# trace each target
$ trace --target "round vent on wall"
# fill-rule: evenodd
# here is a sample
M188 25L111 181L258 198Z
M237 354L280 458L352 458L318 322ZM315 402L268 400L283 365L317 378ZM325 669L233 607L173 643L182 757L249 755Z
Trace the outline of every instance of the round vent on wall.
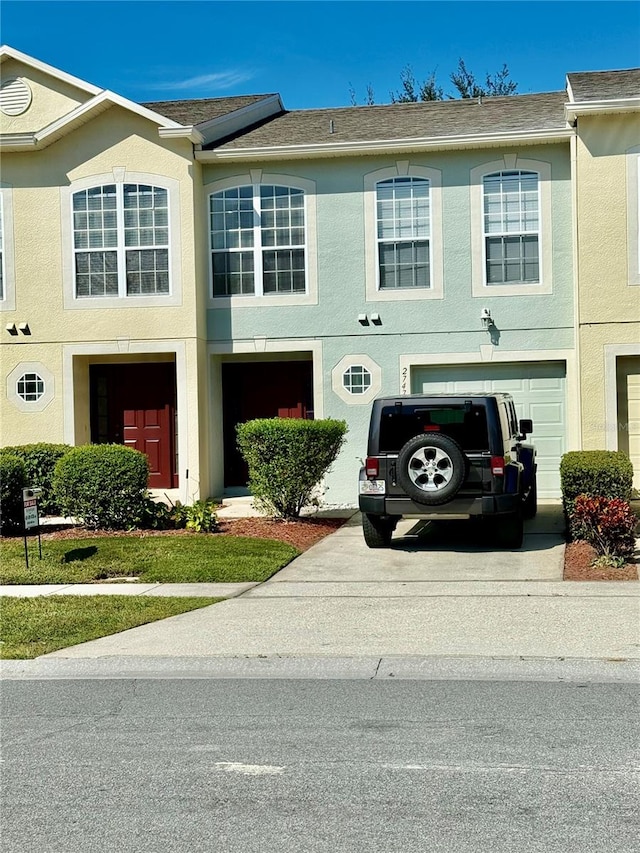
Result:
M25 81L19 78L15 78L10 80L5 81L0 88L0 111L6 115L11 116L16 116L25 112L30 105L32 97L31 89Z

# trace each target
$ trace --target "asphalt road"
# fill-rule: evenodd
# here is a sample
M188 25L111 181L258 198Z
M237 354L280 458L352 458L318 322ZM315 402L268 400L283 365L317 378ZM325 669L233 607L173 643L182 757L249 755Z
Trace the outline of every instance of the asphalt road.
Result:
M414 853L518 852L571 853L637 851L640 834L638 803L639 687L633 683L514 681L194 679L9 680L2 683L2 853L210 853L316 853Z

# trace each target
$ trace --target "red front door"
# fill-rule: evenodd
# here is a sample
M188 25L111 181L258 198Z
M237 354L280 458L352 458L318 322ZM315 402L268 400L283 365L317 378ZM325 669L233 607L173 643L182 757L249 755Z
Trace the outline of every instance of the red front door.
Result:
M313 418L313 400L312 361L290 361L286 362L259 362L225 363L222 367L225 480L225 487L247 486L248 469L236 445L236 425L257 418L285 417L290 418Z
M122 443L146 454L149 460L149 488L171 488L178 485L175 461L175 366L171 363L153 364L92 365L90 371L92 413L91 424L91 438L94 443Z

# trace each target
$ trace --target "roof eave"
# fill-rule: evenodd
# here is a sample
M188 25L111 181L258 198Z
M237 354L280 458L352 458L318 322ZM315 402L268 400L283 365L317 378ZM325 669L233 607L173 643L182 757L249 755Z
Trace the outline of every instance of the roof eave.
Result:
M0 151L5 152L14 152L32 150L37 149L37 140L35 134L31 133L24 133L22 134L4 134L0 135Z
M159 128L159 137L168 139L185 138L195 145L201 145L204 141L204 137L195 126L181 126L174 128Z
M99 94L77 107L73 110L40 130L30 134L16 135L4 135L0 141L3 150L40 150L47 147L113 106L120 106L135 113L159 126L160 136L189 138L194 144L201 144L203 138L194 128L182 126L152 111L135 104L108 90L102 90Z
M241 130L250 125L272 116L284 110L280 96L276 94L268 98L261 99L240 109L231 112L199 124L197 126L203 137L203 144L210 144L216 140L221 139Z
M241 149L226 149L199 151L195 153L196 159L202 162L210 162L224 160L242 161L264 159L305 159L315 157L328 157L370 155L392 150L397 152L445 149L451 150L467 148L489 147L507 144L538 144L554 142L564 142L576 134L571 128L549 130L521 131L513 133L496 133L424 138L380 140L296 145L269 146Z
M579 116L592 114L593 115L601 115L615 113L632 112L640 110L640 97L630 97L632 98L610 99L595 101L572 102L565 104L565 119L570 122L575 121Z

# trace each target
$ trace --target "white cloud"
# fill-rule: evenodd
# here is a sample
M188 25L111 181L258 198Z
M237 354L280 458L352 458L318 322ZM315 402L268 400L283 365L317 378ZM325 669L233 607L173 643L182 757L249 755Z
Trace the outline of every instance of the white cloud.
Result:
M255 74L251 71L241 71L233 69L216 73L200 75L195 77L173 81L166 81L162 83L148 85L147 89L174 91L201 90L205 89L210 91L227 90L253 78Z

